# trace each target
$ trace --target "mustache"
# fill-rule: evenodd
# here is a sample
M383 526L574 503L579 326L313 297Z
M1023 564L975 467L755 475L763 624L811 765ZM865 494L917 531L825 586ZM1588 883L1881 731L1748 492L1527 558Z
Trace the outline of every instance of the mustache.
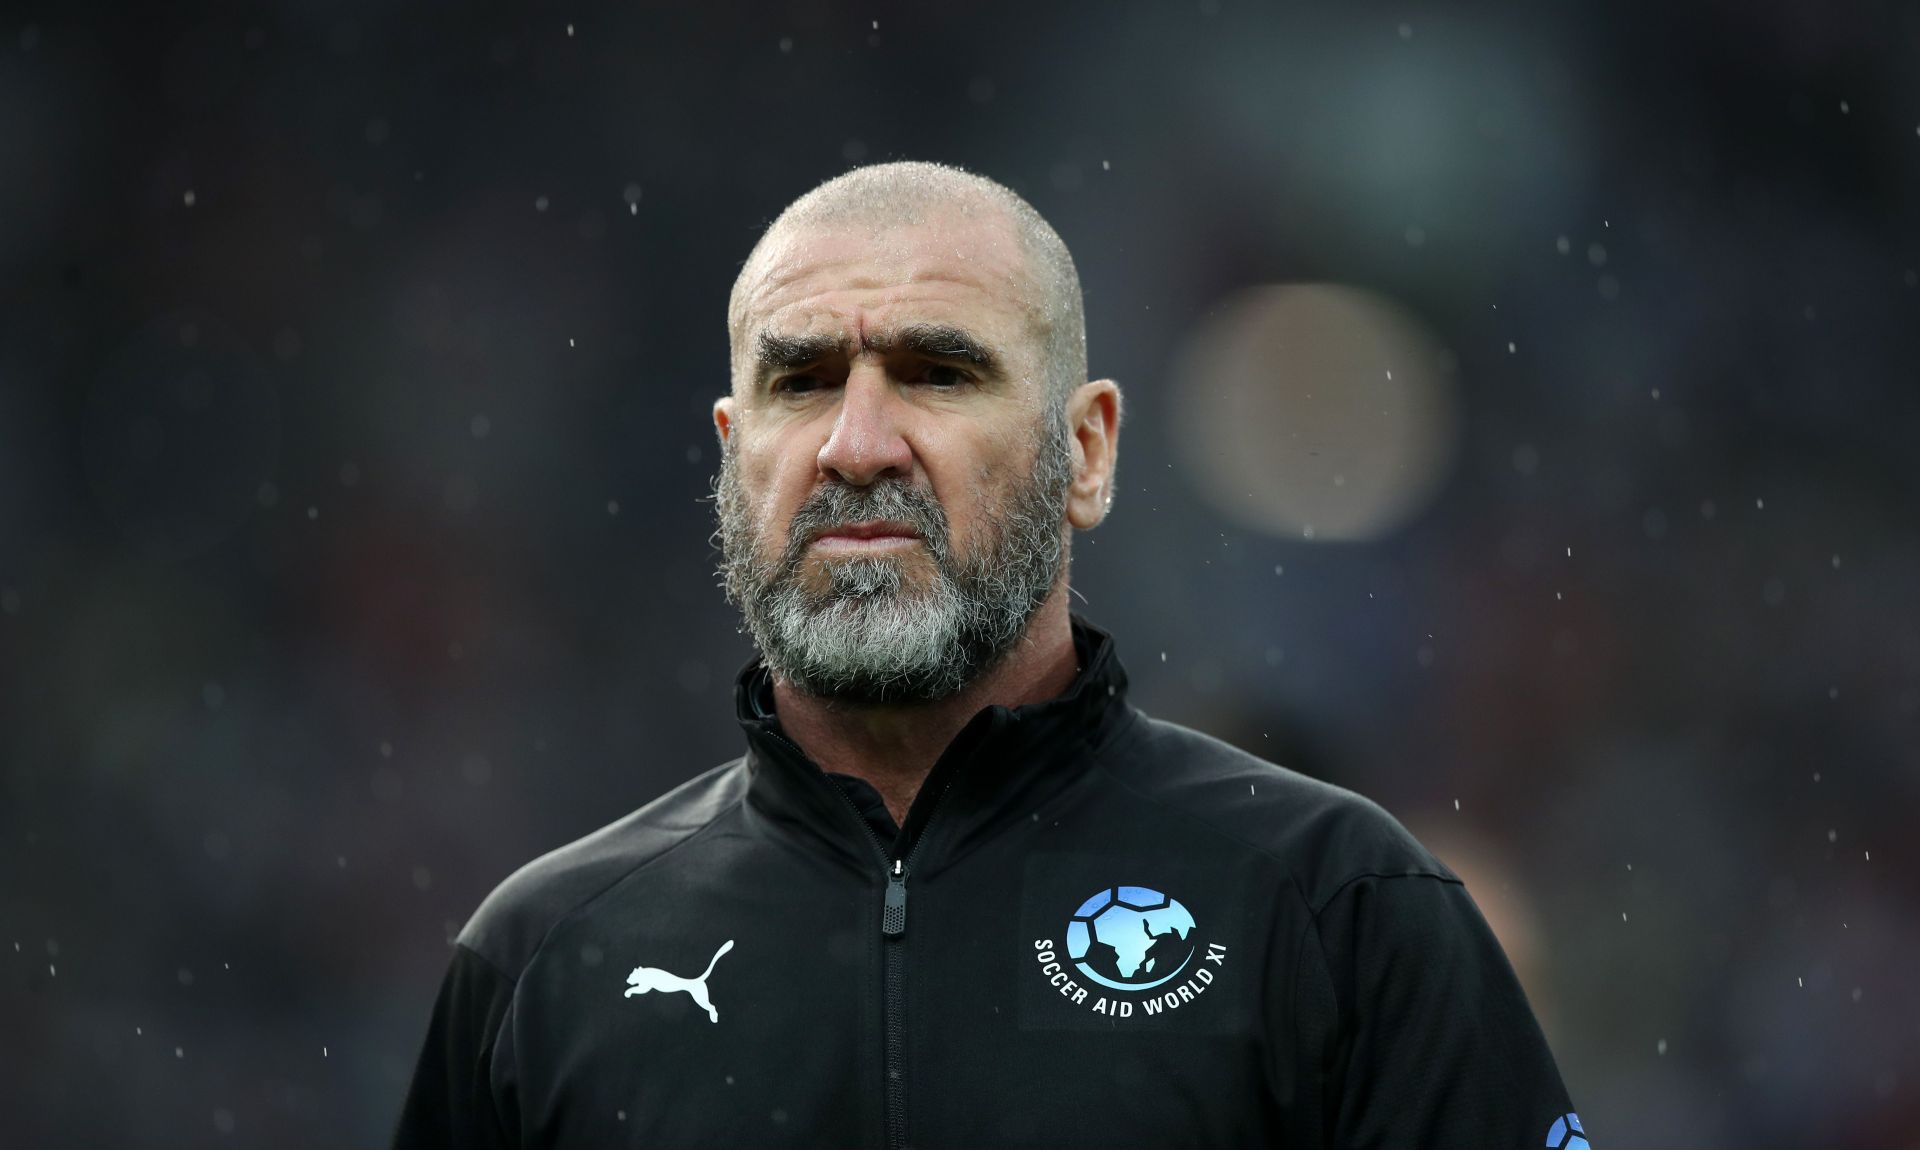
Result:
M933 558L944 563L948 552L948 523L942 507L932 493L905 480L882 480L860 488L836 481L816 489L794 514L789 525L784 565L789 572L798 568L807 546L829 530L872 519L905 523L919 533Z

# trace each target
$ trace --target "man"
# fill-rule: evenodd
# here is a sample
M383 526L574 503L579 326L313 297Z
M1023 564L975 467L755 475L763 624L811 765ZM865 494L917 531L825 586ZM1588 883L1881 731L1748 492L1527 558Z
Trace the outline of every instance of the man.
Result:
M608 827L525 866L490 896L459 936L399 1129L399 1146L895 1147L1096 1146L1585 1147L1577 1119L1513 972L1458 879L1375 805L1134 709L1110 636L1068 612L1070 533L1096 527L1111 503L1122 401L1112 380L1086 381L1081 291L1066 247L1030 206L999 184L946 167L902 162L853 170L802 197L771 225L740 271L729 307L733 386L712 413L722 450L717 503L726 585L761 654L736 681L746 750Z

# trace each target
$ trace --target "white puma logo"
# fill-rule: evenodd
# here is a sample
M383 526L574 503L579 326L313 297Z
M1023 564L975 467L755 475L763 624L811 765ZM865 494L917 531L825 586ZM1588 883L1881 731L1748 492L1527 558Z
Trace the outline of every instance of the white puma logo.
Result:
M698 978L686 979L661 969L644 966L636 967L627 978L628 986L624 998L657 990L665 992L684 991L702 1008L706 1010L711 1022L718 1023L718 1014L708 995L706 980L720 957L729 952L735 944L730 938L720 946L705 970Z

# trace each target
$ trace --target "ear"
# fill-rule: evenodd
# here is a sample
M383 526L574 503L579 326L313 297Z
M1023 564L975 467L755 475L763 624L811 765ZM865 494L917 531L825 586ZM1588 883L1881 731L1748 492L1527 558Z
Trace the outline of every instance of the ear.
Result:
M1082 384L1067 401L1067 420L1073 447L1074 472L1067 499L1067 519L1075 530L1089 530L1103 521L1112 499L1122 401L1117 383L1107 378Z
M729 445L734 415L734 400L730 394L716 400L713 406L712 414L717 434L723 449Z

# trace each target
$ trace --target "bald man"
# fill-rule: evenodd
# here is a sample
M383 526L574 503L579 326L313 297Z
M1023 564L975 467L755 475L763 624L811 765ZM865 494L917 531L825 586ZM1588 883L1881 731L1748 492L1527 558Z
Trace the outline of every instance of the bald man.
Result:
M1068 609L1071 538L1100 524L1112 502L1122 398L1113 380L1087 380L1081 289L1067 248L1031 206L1000 184L945 166L904 162L857 169L812 190L775 219L745 262L728 305L732 387L712 407L721 455L716 501L726 589L760 652L734 686L745 751L591 835L526 865L494 891L459 934L395 1140L402 1147L982 1147L1001 1146L1576 1147L1586 1138L1514 974L1460 880L1376 805L1134 708L1112 637Z

